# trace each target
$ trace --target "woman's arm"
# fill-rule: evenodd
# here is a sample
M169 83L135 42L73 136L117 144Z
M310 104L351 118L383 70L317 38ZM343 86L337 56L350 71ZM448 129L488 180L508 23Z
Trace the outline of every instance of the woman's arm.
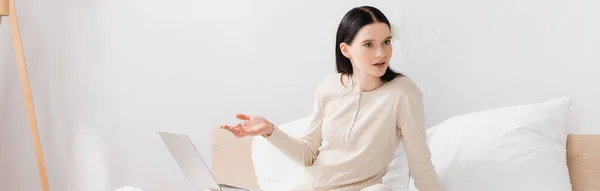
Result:
M431 160L431 154L426 141L426 135L424 123L424 107L422 101L422 95L419 89L414 84L409 83L398 103L397 118L400 130L403 137L403 143L404 149L407 155L408 164L411 175L414 179L416 187L421 191L441 191L441 186Z
M301 165L308 166L312 165L318 154L322 139L321 126L323 119L323 113L320 99L317 93L315 93L315 103L313 107L312 117L309 130L304 136L299 139L290 136L280 130L275 126L271 135L265 136L268 141L286 155Z

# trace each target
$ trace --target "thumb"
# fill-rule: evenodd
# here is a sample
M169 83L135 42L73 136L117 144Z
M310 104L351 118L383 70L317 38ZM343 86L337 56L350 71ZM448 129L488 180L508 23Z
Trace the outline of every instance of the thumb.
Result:
M250 120L251 116L250 116L243 114L237 114L236 117L237 119L244 120Z

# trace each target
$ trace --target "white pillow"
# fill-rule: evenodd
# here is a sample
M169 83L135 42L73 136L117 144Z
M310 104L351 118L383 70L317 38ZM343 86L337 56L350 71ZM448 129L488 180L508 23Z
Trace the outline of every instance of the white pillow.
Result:
M252 157L258 184L262 190L280 190L284 186L292 184L286 181L293 181L295 175L300 175L303 171L303 167L296 163L286 156L276 148L271 145L267 140L260 136L253 137L252 152ZM388 173L383 178L383 183L395 191L407 191L409 184L409 175L407 166L406 157L402 148L402 143L397 148L393 161L389 165ZM310 123L311 117L304 117L278 126L284 132L294 137L299 138L310 128Z
M394 157L388 168L388 172L384 175L383 180L383 184L390 188L394 191L408 191L409 185L409 172L407 160L405 152L404 152L402 143L400 143L396 149Z
M570 105L570 98L560 98L540 103L505 107L462 115L451 118L443 122L427 131L428 143L432 153L432 161L438 174L445 191L530 191L534 190L547 191L570 191L571 187L568 169L566 163L566 131L567 115ZM416 190L412 178L410 190Z
M254 136L251 149L251 155L259 187L263 190L281 190L278 188L285 188L286 185L290 185L286 181L290 180L292 176L300 174L303 171L302 166L296 163L273 146L264 138L260 136ZM293 137L299 138L301 136L310 128L309 124L310 124L311 117L305 117L277 126L281 131L286 133Z

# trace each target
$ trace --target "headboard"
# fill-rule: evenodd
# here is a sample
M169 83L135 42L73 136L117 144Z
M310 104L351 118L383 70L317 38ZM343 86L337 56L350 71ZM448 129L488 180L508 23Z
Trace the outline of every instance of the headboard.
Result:
M251 151L252 138L248 137L239 139L232 135L227 131L218 128L213 131L213 150L212 154L213 164L212 168L216 179L222 183L250 188L258 188L250 153ZM573 187L573 191L600 191L600 135L584 134L569 134L567 141L567 157L570 174Z
M220 183L249 188L258 188L257 180L254 171L251 155L252 137L239 138L235 137L229 132L219 128L213 130L212 138L213 142L212 149L212 171L216 180Z
M567 162L569 169L573 191L595 191L600 190L600 135L588 134L569 134L567 140Z

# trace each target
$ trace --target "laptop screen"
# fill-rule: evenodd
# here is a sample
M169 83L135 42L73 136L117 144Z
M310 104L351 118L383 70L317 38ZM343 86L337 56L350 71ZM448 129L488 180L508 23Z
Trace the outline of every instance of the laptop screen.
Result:
M181 170L190 181L199 188L220 190L218 183L216 181L212 175L209 168L199 153L187 134L172 132L167 132L161 131L159 133L162 139Z

